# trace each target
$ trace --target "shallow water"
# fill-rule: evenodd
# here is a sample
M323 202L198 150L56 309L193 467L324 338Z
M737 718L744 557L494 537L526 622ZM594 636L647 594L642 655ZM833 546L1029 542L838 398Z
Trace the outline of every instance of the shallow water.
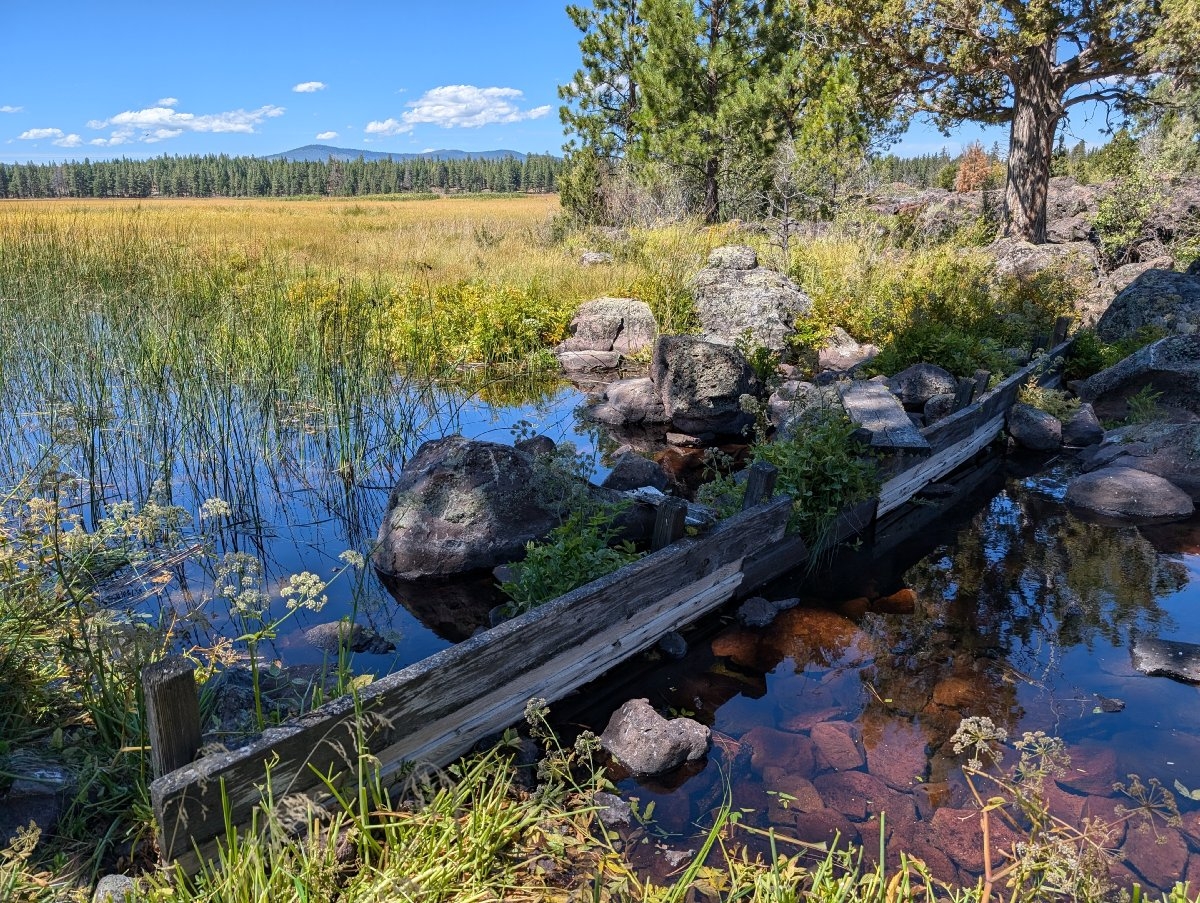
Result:
M692 649L685 661L660 665L611 697L611 704L580 719L599 733L615 705L632 696L647 696L659 709L691 714L714 729L714 751L705 764L656 781L625 779L621 792L654 806L655 825L631 833L632 848L648 870L665 871L661 846L692 845L728 787L746 824L814 842L830 841L835 833L877 857L880 833L877 810L884 809L890 859L902 849L920 855L939 878L972 881L982 867L982 839L968 783L950 738L964 717L987 716L1014 740L1029 730L1064 738L1072 763L1045 787L1052 812L1076 827L1086 815L1123 823L1113 805L1137 805L1111 788L1132 773L1173 787L1200 788L1200 711L1196 688L1134 671L1128 647L1136 634L1200 642L1200 522L1141 530L1092 525L1069 515L1061 501L1069 469L1064 465L1039 476L1009 475L899 549L877 556L869 547L836 563L828 580L782 579L765 592L773 600L799 596L800 603L762 630L737 627L730 616L691 635ZM1112 870L1115 877L1166 887L1186 875L1200 882L1200 803L1179 796L1184 829L1137 819L1121 824L1107 841L1126 858ZM987 799L994 788L977 777L980 793Z

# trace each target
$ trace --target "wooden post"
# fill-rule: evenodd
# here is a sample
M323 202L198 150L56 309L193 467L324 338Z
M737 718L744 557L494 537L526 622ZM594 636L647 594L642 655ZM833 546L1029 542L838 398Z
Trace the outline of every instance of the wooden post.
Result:
M1034 336L1031 343L1031 358L1036 358L1039 351L1044 352L1048 350L1050 346L1050 339L1049 335L1042 333Z
M748 475L743 505L743 510L747 510L767 501L772 497L778 475L777 469L767 462L759 461L750 466L748 470Z
M959 378L957 387L954 398L952 411L956 412L970 404L976 389L976 381L972 378Z
M1073 317L1069 315L1065 315L1057 318L1053 331L1053 336L1049 347L1053 348L1063 343L1066 339L1068 330L1073 321Z
M198 696L194 675L195 667L183 657L173 656L144 668L142 674L151 761L155 777L160 777L192 762L200 746L201 735Z
M991 376L990 371L980 369L975 372L974 377L976 386L975 397L981 396L987 392Z
M685 529L687 504L684 500L673 497L668 497L659 505L652 537L652 550L656 551L666 547L684 536Z

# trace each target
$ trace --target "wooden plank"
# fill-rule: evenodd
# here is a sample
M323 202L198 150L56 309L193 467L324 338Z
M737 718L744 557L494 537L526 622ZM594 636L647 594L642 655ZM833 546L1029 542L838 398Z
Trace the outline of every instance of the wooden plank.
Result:
M860 380L839 384L838 389L843 405L852 422L871 433L871 448L883 451L903 451L913 453L927 453L930 449L928 443L911 421L897 397L882 383Z
M1053 331L1051 342L1051 346L1058 346L1066 342L1067 334L1074 318L1070 315L1065 315L1057 318Z
M966 438L934 455L885 483L880 491L878 514L882 515L905 503L927 484L949 473L985 447L999 435L1004 426L1006 417L1004 413L1000 413Z
M673 497L667 497L658 507L652 539L651 548L656 551L670 545L683 537L685 531L686 519L688 508L686 501Z
M940 420L922 431L933 455L945 449L960 442L975 432L984 422L979 403L974 403Z
M870 530L875 520L878 506L878 498L871 498L853 505L842 511L831 526L829 545L837 545L854 537L863 535Z
M194 843L204 846L223 834L225 821L221 795L224 786L231 823L246 824L268 790L274 799L320 787L319 775L351 774L356 763L359 738L381 759L420 737L418 749L456 748L457 739L440 748L429 732L444 731L470 714L496 708L498 719L509 718L510 704L495 701L525 675L545 667L561 674L571 660L589 661L589 668L601 667L588 657L605 647L604 668L638 651L637 642L612 641L612 630L623 634L665 599L684 610L695 608L697 595L708 601L722 569L781 538L791 509L791 499L783 495L771 503L727 519L703 537L682 540L612 574L380 680L360 692L358 702L345 696L266 733L262 739L239 750L210 756L152 782L151 792L160 832L160 851L167 860L186 856ZM591 670L586 679L600 676L601 671Z
M157 777L183 767L194 759L201 743L200 718L194 664L179 656L172 656L143 668L142 676L152 772Z
M802 539L797 535L787 535L777 542L755 552L746 558L743 563L743 580L737 592L738 598L745 598L772 580L804 564L810 556L810 552Z
M957 411L961 410L971 403L974 394L976 389L976 381L972 378L960 378L958 381L953 403L952 411Z

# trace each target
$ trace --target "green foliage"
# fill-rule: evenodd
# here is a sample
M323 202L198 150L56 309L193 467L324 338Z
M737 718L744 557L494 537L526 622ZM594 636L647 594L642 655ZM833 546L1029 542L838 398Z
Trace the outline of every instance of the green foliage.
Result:
M1160 327L1144 326L1125 338L1115 343L1106 343L1092 330L1080 331L1066 357L1063 375L1069 380L1084 379L1114 365L1143 347L1166 336L1168 332Z
M828 529L839 514L849 506L872 497L880 486L875 462L863 456L862 449L849 439L855 427L843 413L829 409L817 409L807 416L791 438L770 442L760 441L752 448L751 459L772 464L778 469L777 490L793 497L793 508L787 529L798 534L813 548L820 549L824 544ZM715 507L726 517L740 510L746 485L732 476L722 476L700 488L699 498Z
M777 368L780 362L779 354L753 340L751 331L747 329L736 338L735 347L743 354L758 380L767 386L778 379L778 373Z
M608 221L604 192L604 180L606 165L598 155L588 148L572 153L565 170L559 177L560 201L565 212L577 223L585 225L599 224Z
M1042 388L1032 383L1028 383L1020 390L1020 401L1047 413L1061 421L1066 422L1078 411L1080 404L1079 400L1069 393L1059 390Z
M618 532L613 526L614 519L620 514L621 508L605 505L590 507L581 505L574 508L566 518L544 541L527 543L525 559L510 566L514 578L501 585L501 589L513 601L506 606L507 614L514 615L528 611L569 591L610 573L639 558L640 554L629 541L614 543Z
M1164 418L1164 414L1159 404L1163 392L1156 391L1148 384L1128 399L1128 414L1126 418L1126 423L1145 423Z
M987 337L959 331L938 322L919 320L895 333L877 357L870 362L868 369L873 373L894 374L915 363L923 362L935 364L958 376L968 376L978 369L985 369L993 373L1003 374L1013 369L1013 360L1003 354L1002 348L993 340Z
M1149 172L1135 161L1118 174L1114 188L1100 199L1094 225L1102 251L1111 262L1118 264L1127 262L1130 252L1144 233L1148 218L1162 198Z

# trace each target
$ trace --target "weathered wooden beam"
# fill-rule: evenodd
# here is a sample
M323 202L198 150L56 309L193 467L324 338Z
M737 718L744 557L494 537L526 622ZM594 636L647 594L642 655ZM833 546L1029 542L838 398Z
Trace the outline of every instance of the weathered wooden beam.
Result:
M971 403L973 397L976 389L976 381L972 378L960 378L957 383L953 404L952 411L957 411L961 410Z
M851 420L860 427L870 431L872 448L882 451L928 454L929 444L913 424L898 399L884 384L863 380L858 380L839 384L838 389L843 406Z
M142 681L152 771L156 778L187 765L194 759L201 742L201 727L194 665L182 657L172 656L143 668Z
M1005 414L1001 413L956 443L945 448L885 483L880 491L878 515L883 515L908 501L927 484L951 472L985 447L999 435L1005 424Z
M757 461L748 468L746 488L743 503L743 510L748 510L770 499L773 495L778 476L778 471L776 467L765 461Z
M321 793L323 775L335 784L355 774L360 753L376 756L386 777L395 774L404 761L422 759L444 765L479 740L515 722L530 695L554 700L653 643L666 631L676 628L731 597L739 582L742 557L781 539L791 508L791 498L783 497L728 519L704 536L681 540L616 572L369 685L354 698L344 696L266 733L262 739L236 751L208 756L154 781L151 787L162 856L194 870L201 862L191 851L197 846L201 857L212 857L216 840L224 835L226 820L244 826L264 800L294 793Z
M684 536L688 507L686 501L675 497L668 497L659 505L653 532L651 547L656 551L670 545Z

